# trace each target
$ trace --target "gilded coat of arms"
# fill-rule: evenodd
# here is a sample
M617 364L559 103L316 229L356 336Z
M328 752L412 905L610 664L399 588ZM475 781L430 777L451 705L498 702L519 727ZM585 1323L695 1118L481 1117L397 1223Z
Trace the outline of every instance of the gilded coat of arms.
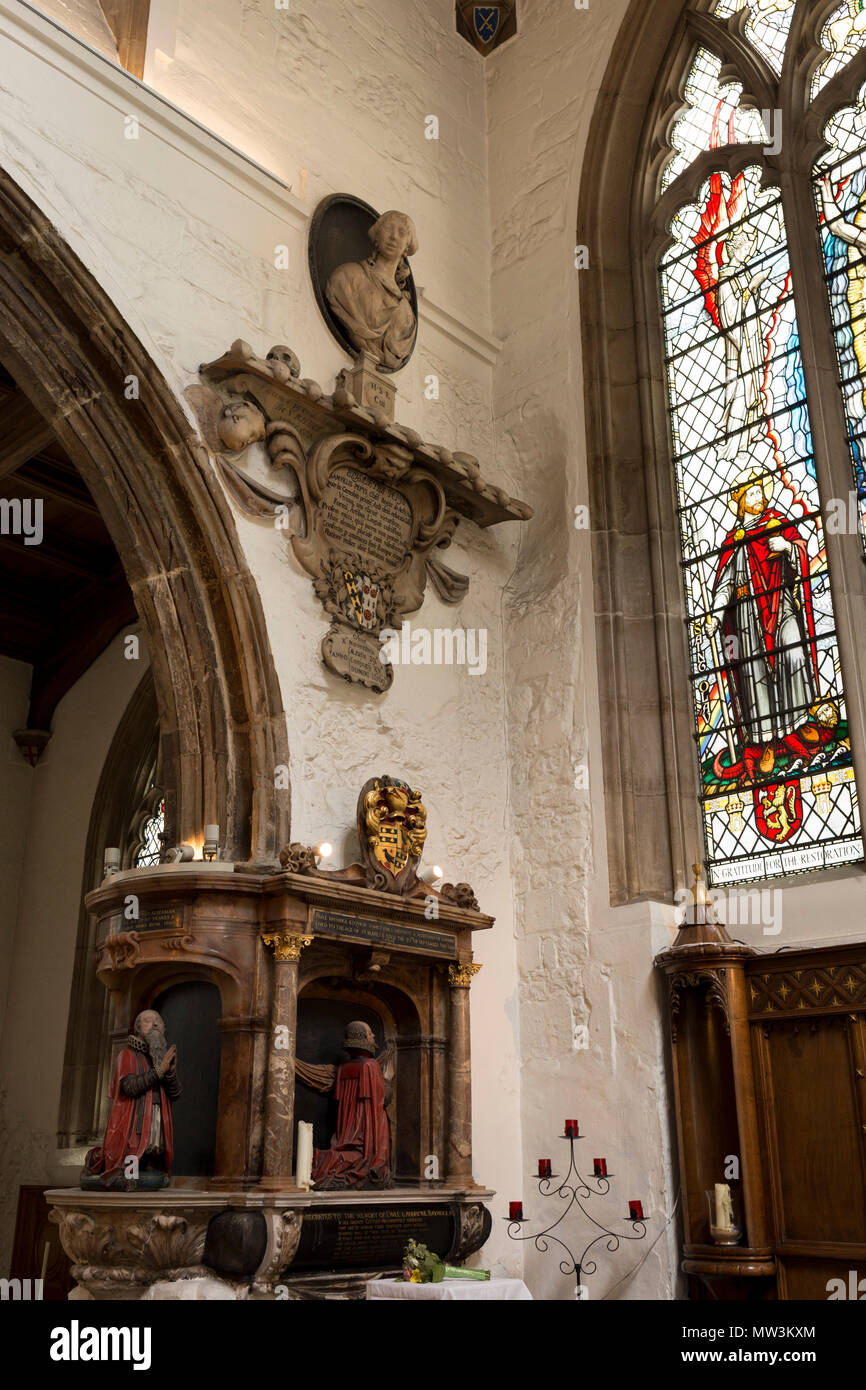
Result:
M371 886L388 891L401 891L407 879L414 874L426 839L426 810L421 801L421 793L399 779L384 776L368 781L361 790L358 806L358 828L362 851Z

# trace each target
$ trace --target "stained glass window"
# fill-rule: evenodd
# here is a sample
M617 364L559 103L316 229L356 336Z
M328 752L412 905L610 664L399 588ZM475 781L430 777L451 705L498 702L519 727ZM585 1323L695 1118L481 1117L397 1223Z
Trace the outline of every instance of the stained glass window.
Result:
M161 837L165 827L165 799L160 795L157 803L143 821L139 834L139 846L134 856L134 867L149 867L159 863L163 848Z
M821 60L814 74L812 85L812 97L855 56L866 39L866 3L862 0L846 0L830 16L822 28L820 38L821 46L827 50L827 57Z
M781 194L757 165L732 175L721 168L707 179L696 202L680 208L671 225L672 242L660 265L670 429L674 461L701 801L710 881L719 885L790 875L864 858L848 725ZM699 50L693 70L690 130L705 133L705 151L741 138L729 92L706 80L705 50ZM770 6L750 5L754 20L762 9L769 23ZM775 6L776 15L790 20L789 7ZM669 166L685 158L681 143Z
M724 19L744 9L749 13L745 25L745 33L754 46L778 73L781 69L789 27L794 10L795 0L720 0L713 11L717 18Z
M859 527L862 540L866 535L866 88L855 106L840 111L826 126L824 134L830 148L816 170L815 188L825 265L825 276L830 303L845 410L853 477L851 502L828 518L828 524L844 529L853 523Z
M676 153L666 164L662 178L662 189L666 188L705 149L727 143L768 142L761 117L756 110L738 107L742 85L729 81L720 86L721 60L705 48L700 48L692 65L685 87L685 108L674 122L670 142Z

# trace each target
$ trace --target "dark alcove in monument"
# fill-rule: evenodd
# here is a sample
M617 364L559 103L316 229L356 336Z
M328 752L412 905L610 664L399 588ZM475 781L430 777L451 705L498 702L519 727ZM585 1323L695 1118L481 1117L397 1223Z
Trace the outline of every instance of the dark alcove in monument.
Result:
M383 1051L385 1044L382 1018L371 1008L361 1003L323 998L299 999L296 1054L306 1062L338 1064L349 1058L342 1045L347 1023L358 1020L368 1023L374 1034L378 1050ZM299 1083L295 1095L295 1123L303 1121L314 1125L313 1143L316 1148L328 1148L336 1128L337 1104L333 1094L321 1093Z
M172 1108L174 1147L173 1175L211 1177L213 1173L217 1119L221 1040L218 1023L222 1010L220 992L214 984L203 981L188 981L171 987L158 996L152 1006L163 1016L167 1041L176 1045L178 1054L177 1069L182 1088L181 1096Z

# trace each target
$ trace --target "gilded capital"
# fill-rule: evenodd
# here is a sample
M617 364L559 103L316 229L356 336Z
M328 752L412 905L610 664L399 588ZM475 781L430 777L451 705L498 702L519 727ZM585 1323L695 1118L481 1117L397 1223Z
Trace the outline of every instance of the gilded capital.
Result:
M449 983L452 987L470 989L472 978L482 967L480 963L464 962L449 964L448 970L449 976Z
M276 932L262 933L262 940L264 944L273 948L276 961L298 961L303 949L311 944L314 939L312 935L303 935L282 931Z

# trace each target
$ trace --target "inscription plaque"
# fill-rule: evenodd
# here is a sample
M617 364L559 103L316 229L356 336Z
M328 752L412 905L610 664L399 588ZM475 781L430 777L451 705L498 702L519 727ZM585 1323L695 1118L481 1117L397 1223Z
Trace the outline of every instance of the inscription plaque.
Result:
M362 559L377 570L395 571L409 555L412 538L412 513L408 502L397 490L350 467L339 467L332 471L321 502L322 532L328 539L359 553Z
M137 931L176 929L181 928L183 923L183 903L167 903L158 905L146 906L142 909L138 920L129 924Z
M314 935L349 939L420 951L428 955L435 955L450 959L456 959L456 941L452 936L407 925L349 915L321 909L315 909L310 929Z
M304 1211L299 1246L291 1270L330 1267L359 1268L399 1266L408 1238L420 1240L443 1259L453 1247L456 1233L456 1212L450 1204L418 1206L362 1206L326 1211Z
M324 662L335 674L380 693L388 689L393 681L393 668L390 662L383 663L380 659L381 646L378 641L373 642L368 635L357 632L335 622L321 642Z

